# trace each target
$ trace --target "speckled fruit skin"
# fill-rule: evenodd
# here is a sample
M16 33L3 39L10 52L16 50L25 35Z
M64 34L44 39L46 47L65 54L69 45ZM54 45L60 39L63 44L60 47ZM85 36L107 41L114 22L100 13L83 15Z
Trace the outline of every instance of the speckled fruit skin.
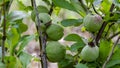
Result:
M82 59L83 60L89 62L95 61L98 57L99 55L99 48L96 46L92 47L88 45L86 45L82 50L80 56Z
M100 16L96 14L94 15L89 14L84 18L83 23L86 29L91 32L95 32L99 30L102 25L102 21L103 23L101 16Z
M66 52L66 51L65 47L58 42L56 41L51 41L47 43L46 50L47 57L50 62L58 62L62 60L63 59L64 59Z
M56 24L52 24L47 28L46 32L48 36L48 38L49 38L54 41L60 40L63 36L65 34L63 33L64 29L60 26Z

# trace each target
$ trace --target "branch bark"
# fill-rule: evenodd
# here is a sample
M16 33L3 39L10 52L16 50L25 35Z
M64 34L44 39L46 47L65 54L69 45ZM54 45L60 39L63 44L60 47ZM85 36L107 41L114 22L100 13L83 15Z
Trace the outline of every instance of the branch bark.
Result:
M108 23L104 21L97 35L95 40L96 44L97 46L100 39L105 28ZM112 13L112 12L114 8L114 4L112 2L112 4L109 11ZM112 16L112 14L109 15Z
M6 6L7 5L3 4L3 9L2 7L3 13L3 18L4 16L3 23L3 32L2 45L2 62L4 63L5 50L5 46L6 34ZM2 1L5 3L5 0Z
M108 40L109 40L120 34L120 31L115 34L109 37Z
M47 60L46 56L45 52L46 54L45 50L46 46L46 34L41 30L40 25L41 27L41 22L39 16L39 15L36 4L35 0L31 0L31 3L35 11L36 15L37 18L35 19L37 19L36 24L37 31L39 36L40 50L40 54L41 60L42 68L48 68L47 64Z
M82 4L81 5L86 12L87 15L89 13L89 11L85 5L82 0L80 0L78 1Z
M94 6L94 4L92 4L93 9L96 14L100 15L97 11Z
M108 63L112 56L115 48L118 42L119 42L120 36L119 36L117 40L113 46L112 47L111 53L110 51L108 58L107 56L107 59L104 63L102 67L102 68L106 68L106 64Z

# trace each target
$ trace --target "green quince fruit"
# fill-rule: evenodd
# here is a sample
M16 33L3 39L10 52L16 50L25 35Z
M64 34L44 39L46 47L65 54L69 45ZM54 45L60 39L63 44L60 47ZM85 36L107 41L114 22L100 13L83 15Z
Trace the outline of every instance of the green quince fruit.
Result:
M58 42L55 41L51 41L47 43L46 50L47 57L50 62L58 62L65 58L66 51L65 47Z
M47 28L46 32L48 36L49 39L50 37L50 39L55 41L59 40L63 37L64 33L63 34L64 29L60 26L56 24L52 24Z
M99 55L99 48L96 46L92 47L88 45L86 45L82 50L80 56L82 59L83 60L89 62L95 61L98 57Z
M45 13L40 13L39 16L40 19L43 23L47 23L51 21L51 18L49 14Z
M98 14L94 15L89 14L84 18L83 22L84 26L88 31L93 32L97 32L100 28L102 25L102 21L103 23L101 16L97 15Z

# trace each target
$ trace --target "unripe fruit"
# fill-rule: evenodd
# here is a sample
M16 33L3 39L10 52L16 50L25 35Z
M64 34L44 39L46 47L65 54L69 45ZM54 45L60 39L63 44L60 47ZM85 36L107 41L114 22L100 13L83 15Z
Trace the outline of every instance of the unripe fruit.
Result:
M86 29L91 32L95 32L99 30L102 25L102 18L98 15L97 14L95 15L88 14L84 19L83 22Z
M49 14L45 13L40 13L39 16L40 20L44 22L42 23L47 23L51 21L51 18Z
M63 59L64 59L66 52L66 51L65 47L58 42L54 41L51 41L50 43L49 41L46 47L46 51L47 57L50 62L58 62L62 60Z
M56 41L62 38L64 34L63 31L64 31L62 27L58 25L54 24L52 24L47 28L46 32L48 36L48 38L50 38L52 40Z
M89 62L95 61L98 57L99 55L99 48L96 46L92 47L88 45L86 45L82 50L80 56L82 59L83 60Z

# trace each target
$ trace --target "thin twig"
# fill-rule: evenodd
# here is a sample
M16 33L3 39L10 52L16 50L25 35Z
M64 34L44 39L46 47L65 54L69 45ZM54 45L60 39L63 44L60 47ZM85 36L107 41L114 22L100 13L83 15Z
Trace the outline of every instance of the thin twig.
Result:
M116 33L108 38L108 40L109 40L120 34L120 31Z
M53 11L53 8L54 4L52 3L50 8L49 15L51 15Z
M112 47L111 53L110 51L108 58L107 56L107 59L104 63L102 67L102 68L106 68L106 64L108 63L112 56L115 48L119 41L120 37L120 35L117 40L113 46Z
M111 23L113 24L110 24L106 33L105 35L106 37L110 29L115 23Z
M92 4L93 9L96 14L100 15L97 11L94 6L94 4Z
M39 37L40 49L40 54L41 60L42 68L48 68L47 64L47 60L45 52L46 42L46 35L42 35L45 33L42 32L40 27L41 23L39 16L39 15L36 4L35 0L31 0L31 3L35 11L37 19L36 17L37 20L36 25L36 26Z
M8 13L10 9L11 5L13 1L14 0L10 0L10 1L7 7L7 11L6 9L7 13Z
M86 12L87 15L89 13L89 11L85 5L82 0L79 0L79 2L80 2L82 7Z

